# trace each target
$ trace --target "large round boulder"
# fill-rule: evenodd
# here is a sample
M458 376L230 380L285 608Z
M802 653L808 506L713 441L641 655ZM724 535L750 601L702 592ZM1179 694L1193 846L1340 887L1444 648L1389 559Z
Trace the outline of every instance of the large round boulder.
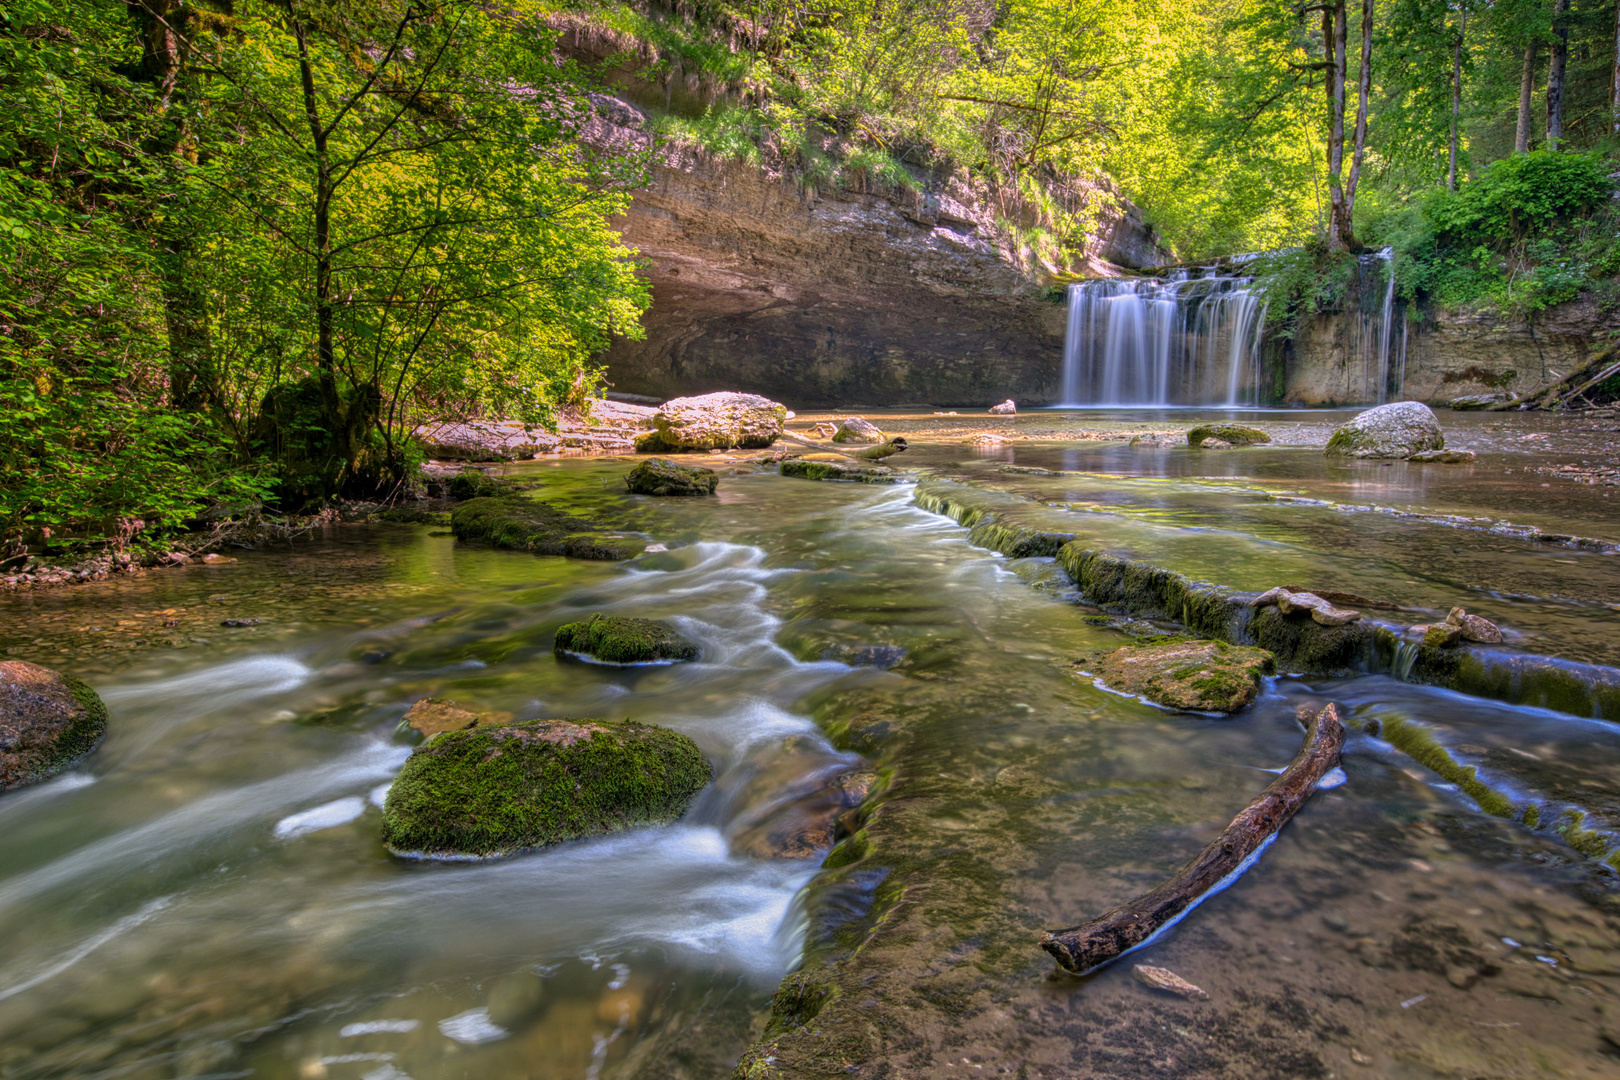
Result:
M407 857L448 859L491 858L577 839L676 821L712 777L712 767L691 738L660 726L628 722L549 720L444 732L415 750L388 791L384 807L383 842L392 853Z
M697 496L713 494L718 484L718 474L712 469L681 465L663 458L652 458L639 464L626 475L626 484L630 493L657 496Z
M81 681L48 668L23 661L0 661L0 792L42 781L62 771L97 745L106 731L107 712L97 693Z
M1428 406L1418 402L1398 402L1366 410L1338 428L1327 443L1325 454L1330 457L1406 459L1419 452L1444 449L1444 437L1436 416Z
M732 392L721 392L698 396L674 399L663 404L653 418L654 429L635 438L635 448L640 452L691 452L737 448L766 448L782 434L787 412L785 405L758 395Z

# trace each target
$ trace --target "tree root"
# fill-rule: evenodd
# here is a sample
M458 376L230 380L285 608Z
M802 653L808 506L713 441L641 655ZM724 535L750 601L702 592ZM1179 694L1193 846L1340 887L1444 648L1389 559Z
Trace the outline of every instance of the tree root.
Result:
M1205 899L1230 885L1254 862L1309 797L1323 777L1338 764L1345 734L1335 706L1330 704L1316 713L1300 712L1306 728L1304 746L1285 772L1250 803L1210 845L1165 884L1084 924L1043 934L1040 943L1066 972L1083 975L1155 940Z

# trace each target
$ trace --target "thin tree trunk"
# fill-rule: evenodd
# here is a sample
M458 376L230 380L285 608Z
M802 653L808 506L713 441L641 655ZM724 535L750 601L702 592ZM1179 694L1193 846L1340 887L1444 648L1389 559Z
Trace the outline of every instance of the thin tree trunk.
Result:
M1521 85L1515 139L1514 153L1528 153L1530 141L1531 110L1537 49L1539 42L1533 39L1526 45L1521 73Z
M1613 133L1620 134L1620 4L1617 4L1616 17L1615 53L1611 84L1611 128Z
M1467 22L1467 11L1465 7L1460 14L1460 25L1454 47L1452 82L1452 109L1449 148L1448 181L1448 190L1456 191L1459 148L1459 134L1461 91L1461 66Z
M1358 105L1353 140L1352 157L1344 208L1345 219L1343 237L1347 245L1353 245L1353 209L1365 152L1372 67L1372 50L1373 0L1362 0L1361 25L1361 47L1358 86Z
M1348 246L1343 179L1344 135L1347 65L1346 58L1347 16L1345 0L1340 0L1323 13L1323 27L1328 63L1326 88L1329 113L1328 171L1330 204L1327 242L1330 250L1343 250Z
M298 47L301 89L315 157L314 194L314 244L317 339L316 374L331 433L336 434L342 429L342 403L337 383L333 320L330 213L332 182L327 134L321 123L306 29L294 11L292 0L285 0L284 6Z
M1546 106L1547 112L1547 131L1546 138L1549 149L1560 149L1562 138L1563 105L1569 33L1566 17L1569 9L1569 0L1556 0L1554 11L1554 36L1549 65Z

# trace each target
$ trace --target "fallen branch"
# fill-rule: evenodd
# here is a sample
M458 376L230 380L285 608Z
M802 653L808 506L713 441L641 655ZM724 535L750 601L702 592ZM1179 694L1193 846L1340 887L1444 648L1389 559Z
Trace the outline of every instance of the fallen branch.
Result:
M1563 388L1604 365L1612 363L1620 353L1620 346L1611 346L1554 382L1528 397L1503 402L1490 407L1486 411L1526 410L1547 407L1557 401L1564 392Z
M1329 771L1337 766L1345 734L1335 706L1330 704L1315 713L1301 712L1307 729L1303 748L1284 773L1241 812L1218 838L1162 886L1085 924L1043 934L1040 943L1066 972L1083 975L1155 940L1204 900L1226 888L1254 863Z
M1576 389L1560 399L1560 403L1567 406L1576 398L1616 374L1620 372L1620 363L1616 363L1600 372L1600 374L1584 383Z

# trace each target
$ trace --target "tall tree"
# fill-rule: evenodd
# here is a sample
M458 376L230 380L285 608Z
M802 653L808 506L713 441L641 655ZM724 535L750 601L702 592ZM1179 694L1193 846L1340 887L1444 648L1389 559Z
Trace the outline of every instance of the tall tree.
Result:
M1514 145L1514 153L1526 153L1529 149L1531 138L1531 117L1535 71L1539 39L1533 37L1525 44L1522 64Z
M1462 94L1462 65L1468 14L1467 5L1460 5L1459 22L1453 53L1451 126L1448 148L1448 162L1447 185L1449 190L1456 191L1459 147L1459 134Z
M1549 149L1560 149L1563 138L1563 122L1566 70L1569 48L1569 29L1568 22L1569 0L1555 0L1546 100L1546 138Z

